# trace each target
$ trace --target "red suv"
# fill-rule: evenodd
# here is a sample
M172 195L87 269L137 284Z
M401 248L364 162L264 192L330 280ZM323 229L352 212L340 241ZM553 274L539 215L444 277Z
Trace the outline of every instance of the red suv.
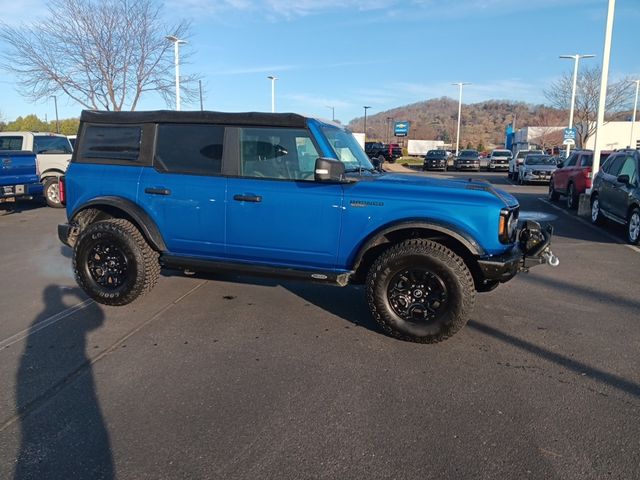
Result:
M548 196L550 200L557 201L560 195L565 195L568 208L573 209L577 208L580 194L591 188L592 182L592 174L593 152L589 150L579 150L573 152L564 162L558 165L550 180ZM611 152L609 151L602 151L600 158L600 163L604 162Z

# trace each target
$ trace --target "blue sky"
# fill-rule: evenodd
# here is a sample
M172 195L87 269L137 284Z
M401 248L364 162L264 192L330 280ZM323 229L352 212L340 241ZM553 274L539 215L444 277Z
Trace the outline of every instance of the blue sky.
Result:
M192 35L186 48L192 53L190 63L182 66L183 72L200 74L203 79L206 109L224 111L269 111L271 107L271 87L268 75L276 75L276 109L330 118L331 111L327 106L335 106L335 117L345 123L363 114L362 105L371 105L370 115L395 107L441 96L457 97L457 89L451 82L472 82L465 90L464 103L471 103L491 99L505 99L544 104L543 89L564 72L572 70L572 61L557 59L560 54L593 53L597 58L583 61L594 65L601 64L607 0L402 0L165 0L164 5L167 17L191 19ZM628 74L640 78L639 0L617 0L610 73L610 81ZM16 79L4 72L0 79L0 111L6 121L31 113L54 118L53 101L34 103L24 100L15 91ZM34 19L45 13L45 2L40 0L0 0L3 19L13 24ZM60 98L59 103L60 117L79 116L80 106ZM161 98L150 95L142 100L140 109L166 108ZM183 109L198 109L199 105L183 105Z

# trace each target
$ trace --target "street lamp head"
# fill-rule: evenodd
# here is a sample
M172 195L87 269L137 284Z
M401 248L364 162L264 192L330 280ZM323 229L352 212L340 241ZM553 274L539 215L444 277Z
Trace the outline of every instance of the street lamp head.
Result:
M272 76L268 76L267 78L273 81L278 80L278 77Z
M188 42L185 40L180 39L174 35L169 35L165 37L168 40L174 43L181 44L185 44Z
M593 58L596 56L592 54L587 54L583 55L579 54L574 54L576 55L559 55L559 58L564 59L574 59L589 58Z

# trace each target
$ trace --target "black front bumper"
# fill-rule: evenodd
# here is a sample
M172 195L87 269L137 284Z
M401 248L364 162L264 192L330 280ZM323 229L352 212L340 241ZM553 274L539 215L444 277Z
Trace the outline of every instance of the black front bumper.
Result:
M550 246L553 230L551 225L544 229L536 222L526 221L517 233L518 242L512 249L500 255L478 258L478 265L483 277L483 281L488 282L498 281L505 282L511 279L519 272L527 272L531 267L547 263L555 267L558 263L557 259L550 250Z

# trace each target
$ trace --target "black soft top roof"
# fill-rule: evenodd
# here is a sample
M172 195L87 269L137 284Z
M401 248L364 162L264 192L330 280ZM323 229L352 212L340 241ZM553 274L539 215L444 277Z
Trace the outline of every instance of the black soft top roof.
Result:
M83 110L80 118L81 122L95 123L118 124L163 123L207 123L233 125L270 126L279 127L305 128L307 117L292 113L269 113L257 112L235 113L208 111L177 111L169 110L122 112Z

